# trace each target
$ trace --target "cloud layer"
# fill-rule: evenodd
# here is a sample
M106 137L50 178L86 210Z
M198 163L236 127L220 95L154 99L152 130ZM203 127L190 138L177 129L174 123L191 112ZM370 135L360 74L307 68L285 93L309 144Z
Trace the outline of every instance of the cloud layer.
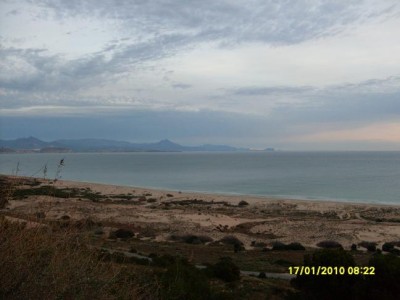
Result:
M396 1L302 1L127 1L0 0L0 115L3 120L15 120L28 117L86 118L99 123L99 118L115 120L119 117L124 120L127 113L143 119L165 125L161 120L152 117L174 112L183 124L187 124L185 114L194 118L193 126L187 125L187 135L181 135L177 127L167 136L196 141L224 140L223 134L214 135L212 130L199 130L203 121L212 113L213 125L221 127L221 132L236 132L236 144L248 143L258 145L276 143L296 148L295 143L312 142L314 146L325 141L320 137L333 131L338 142L342 131L343 143L347 143L352 135L345 133L363 128L377 127L375 132L393 130L400 121L400 40L398 30L400 26L400 4ZM22 132L9 129L2 133L8 137L17 136ZM367 131L360 130L365 141L376 139L376 133L368 137ZM234 134L225 136L226 141L235 142ZM217 116L230 121L217 123ZM143 127L143 136L152 134ZM125 140L136 138L126 133ZM390 143L400 143L391 137Z

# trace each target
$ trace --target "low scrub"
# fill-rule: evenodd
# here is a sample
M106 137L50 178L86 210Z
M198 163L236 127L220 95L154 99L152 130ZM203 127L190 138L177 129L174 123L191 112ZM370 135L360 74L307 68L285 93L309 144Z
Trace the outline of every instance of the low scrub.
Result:
M324 240L326 241L322 241L317 244L318 247L328 249L343 249L343 246L339 243L335 241L329 240Z
M162 289L161 288L160 299L168 299L185 300L189 299L194 300L213 299L213 297L209 282L206 276L203 272L187 262L186 260L177 258L167 266L166 272L161 276L160 281Z
M224 257L214 265L209 267L209 268L214 276L226 282L231 282L238 281L240 278L240 271L239 267L235 264L233 262L231 258L229 257Z
M291 250L300 251L305 250L305 247L301 244L297 242L293 242L289 244L285 244L281 242L274 242L272 246L272 250Z
M79 235L77 231L70 230L51 232L50 228L44 227L25 229L22 225L9 222L3 219L0 222L0 299L109 299L113 298L126 299L132 298L141 299L155 299L154 294L149 285L153 286L154 280L146 283L149 288L145 288L138 282L147 276L143 272L137 273L135 269L123 267L109 262L99 261L97 250L85 247L85 239Z
M248 206L249 204L249 203L243 200L241 200L238 204L239 208L240 207Z
M359 246L367 249L367 251L374 252L376 251L376 245L378 245L374 242L363 241L358 244Z
M134 237L134 233L131 230L127 229L123 229L121 228L114 231L113 230L110 234L109 238L114 239L116 238L127 239Z
M245 250L243 242L240 241L237 237L233 236L224 236L220 241L221 243L231 245L233 246L233 249L235 253Z
M176 241L182 242L190 244L203 244L214 241L213 240L211 237L210 237L202 235L197 235L188 234L184 235L171 235L170 238L171 240Z
M382 251L389 252L390 252L394 249L395 245L393 243L387 242L383 244L382 247Z
M243 245L243 242L242 242L236 237L232 235L227 235L229 236L226 236L221 239L220 238L220 242L224 244L235 245Z

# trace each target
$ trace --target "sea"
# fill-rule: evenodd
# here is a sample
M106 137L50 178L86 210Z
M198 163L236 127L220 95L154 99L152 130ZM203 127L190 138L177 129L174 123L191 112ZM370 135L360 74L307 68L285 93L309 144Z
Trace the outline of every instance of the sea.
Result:
M251 195L295 199L385 204L400 204L400 152L294 152L276 151L274 152L178 152L108 153L34 153L0 154L0 173L24 176L55 178L78 181L182 191L239 195ZM59 165L63 158L63 165ZM43 172L46 166L47 172Z

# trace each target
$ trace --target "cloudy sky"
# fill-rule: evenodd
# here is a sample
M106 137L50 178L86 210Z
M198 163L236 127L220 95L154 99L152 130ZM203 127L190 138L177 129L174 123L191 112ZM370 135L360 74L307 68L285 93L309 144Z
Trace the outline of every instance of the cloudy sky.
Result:
M9 139L31 135L45 140L93 137L145 142L167 138L183 144L219 143L257 148L274 147L287 150L358 150L400 150L400 2L396 0L356 0L352 1L304 0L293 1L265 0L224 1L210 0L100 0L0 0L0 138Z

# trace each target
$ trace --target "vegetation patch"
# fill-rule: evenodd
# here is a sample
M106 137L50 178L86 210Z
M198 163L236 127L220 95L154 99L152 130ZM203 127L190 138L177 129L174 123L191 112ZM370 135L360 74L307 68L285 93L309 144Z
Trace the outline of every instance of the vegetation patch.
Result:
M375 252L376 251L376 247L377 243L373 242L363 241L358 244L359 246L364 248L371 252Z
M335 241L330 240L326 240L318 243L317 244L318 247L328 249L343 249L343 246L339 243Z
M240 278L240 271L239 267L235 264L233 262L231 258L229 257L222 257L219 262L218 262L214 265L209 267L209 268L211 272L215 277L227 282L231 282L238 281Z
M117 266L113 263L98 261L98 255L95 250L86 247L85 238L75 231L67 231L51 232L46 228L40 228L26 229L19 224L11 223L1 219L0 224L0 260L1 264L0 281L0 299L127 299L131 297L138 299L142 298L155 299L156 283L151 274L144 270L138 271L137 268Z
M249 205L249 203L243 200L242 200L238 203L238 207L244 207Z
M110 234L109 238L114 239L116 238L127 239L134 237L134 233L131 230L127 229L120 228L115 231L112 231Z
M208 243L213 241L214 240L210 237L203 235L193 235L188 234L184 235L171 235L170 238L171 240L176 241L182 242L190 244L203 244Z
M213 201L207 201L199 199L191 199L189 200L178 200L167 202L169 204L182 205L180 206L189 205L216 205L220 204L224 205L228 205L228 203L224 201L215 202Z
M305 250L305 247L299 243L298 242L294 242L289 244L285 244L281 242L274 242L272 245L272 250L288 250L301 251Z

